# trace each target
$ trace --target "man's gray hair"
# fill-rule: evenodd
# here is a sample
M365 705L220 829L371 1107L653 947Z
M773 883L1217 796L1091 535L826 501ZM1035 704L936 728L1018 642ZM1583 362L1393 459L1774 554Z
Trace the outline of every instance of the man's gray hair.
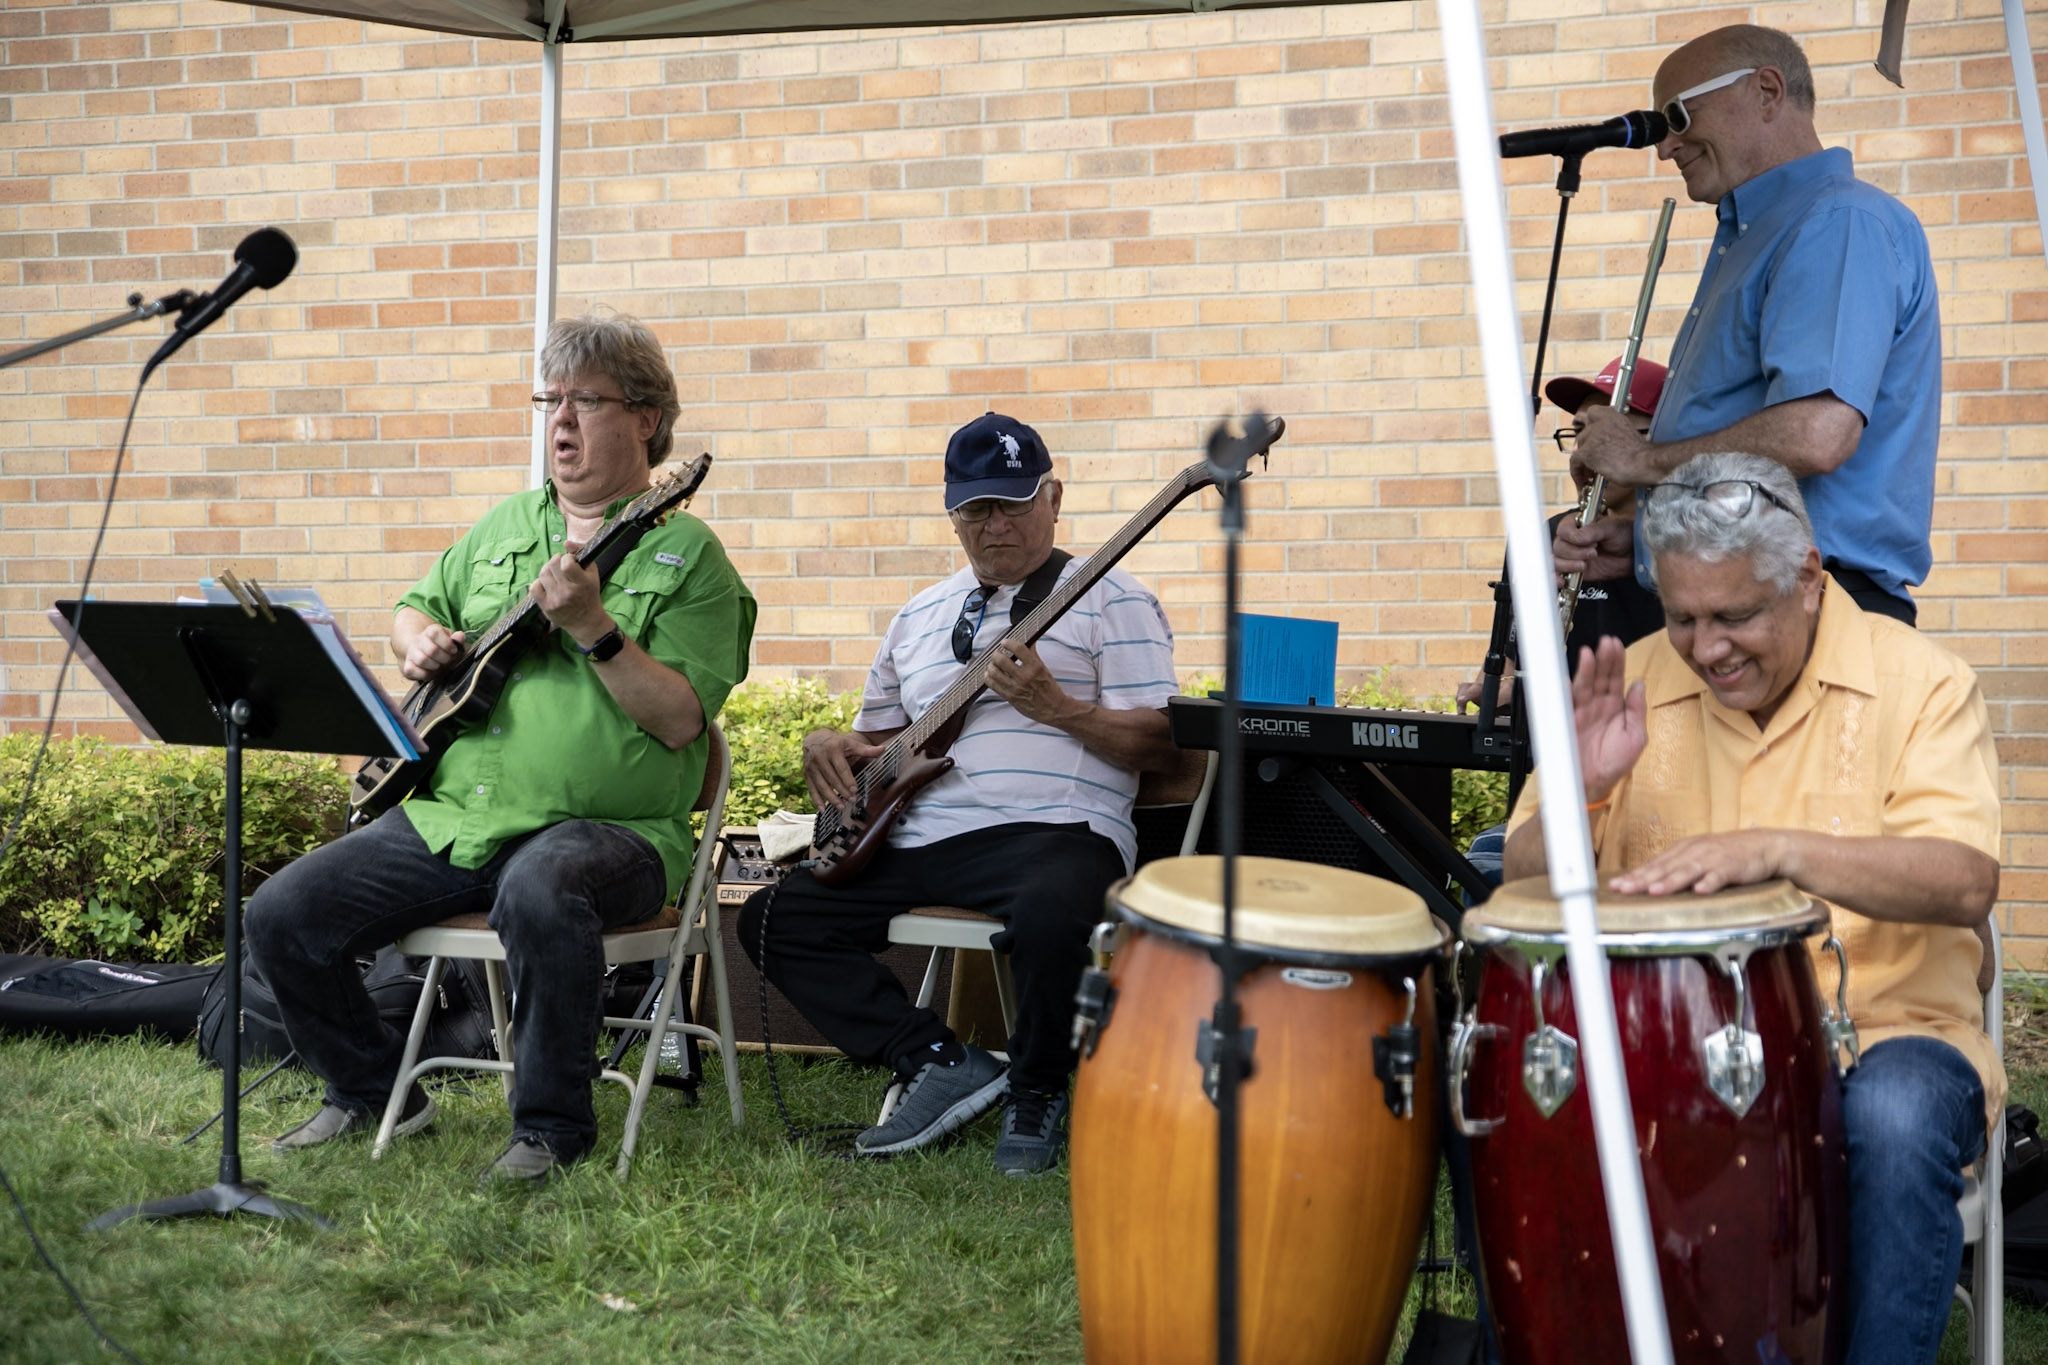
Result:
M1810 65L1798 42L1782 31L1755 25L1732 25L1715 32L1716 50L1725 61L1724 70L1769 66L1777 68L1784 76L1788 98L1800 109L1811 112L1817 103Z
M658 408L659 420L647 447L650 466L660 465L672 449L674 425L681 412L674 375L658 339L646 325L629 316L614 314L557 320L551 326L539 360L542 383L558 382L596 371L616 381L628 402Z
M1645 494L1641 529L1655 583L1659 559L1676 554L1714 563L1737 557L1749 559L1756 581L1772 585L1781 594L1791 592L1815 538L1795 479L1777 461L1747 453L1725 452L1700 455L1686 462ZM1707 486L1726 482L1758 485L1747 513L1736 518L1702 494Z

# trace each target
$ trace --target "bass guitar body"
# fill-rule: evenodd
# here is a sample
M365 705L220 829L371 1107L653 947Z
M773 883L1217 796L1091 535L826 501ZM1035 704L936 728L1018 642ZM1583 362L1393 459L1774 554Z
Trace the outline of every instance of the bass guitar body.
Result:
M923 789L954 768L955 760L949 755L934 757L919 754L872 796L838 808L842 813L835 829L814 848L813 856L819 861L812 874L819 883L831 888L843 885L857 877L888 838L887 833L913 798ZM859 809L849 809L859 802Z

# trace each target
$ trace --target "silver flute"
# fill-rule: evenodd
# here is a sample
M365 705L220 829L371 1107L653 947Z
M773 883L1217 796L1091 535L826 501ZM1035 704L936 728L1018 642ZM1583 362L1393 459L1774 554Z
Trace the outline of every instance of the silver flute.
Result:
M1623 355L1617 372L1612 407L1626 419L1630 389L1660 269L1665 256L1669 230L1675 208L1675 199L1667 197L1663 202ZM1577 510L1576 524L1582 528L1594 524L1605 512L1606 477L1596 473L1586 488ZM1583 575L1581 571L1568 574L1559 590L1558 603L1562 633L1569 635Z

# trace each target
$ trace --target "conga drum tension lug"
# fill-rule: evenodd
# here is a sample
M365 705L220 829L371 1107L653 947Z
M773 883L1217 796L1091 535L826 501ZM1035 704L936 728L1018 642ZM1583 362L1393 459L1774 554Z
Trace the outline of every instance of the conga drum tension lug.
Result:
M1406 1005L1402 1022L1389 1028L1388 1032L1373 1039L1374 1075L1382 1082L1384 1103L1396 1119L1412 1119L1416 1067L1420 1057L1420 1035L1414 1023L1417 988L1413 978L1404 976L1402 982L1406 992Z
M1764 1088L1765 1078L1762 1036L1748 1028L1747 944L1731 943L1722 946L1712 957L1729 977L1734 987L1734 1009L1728 1025L1702 1038L1708 1088L1737 1118L1746 1115Z
M1460 1133L1468 1137L1484 1137L1500 1127L1504 1120L1500 1118L1473 1119L1466 1112L1465 1087L1474 1049L1479 1042L1494 1040L1505 1031L1498 1025L1477 1023L1470 1015L1460 1016L1451 1038L1447 1080L1450 1114L1454 1125Z
M1085 1056L1093 1056L1102 1031L1108 1026L1115 1005L1117 993L1109 972L1098 965L1084 969L1077 991L1070 1046Z
M1195 1056L1202 1073L1202 1088L1210 1103L1217 1104L1220 1087L1223 1050L1221 1046L1221 1030L1217 1021L1210 1019L1198 1019L1196 1023L1196 1041ZM1240 1026L1237 1031L1237 1077L1240 1083L1253 1076L1257 1028Z
M1530 955L1530 990L1536 1026L1531 1035L1524 1040L1522 1073L1524 1090L1545 1119L1554 1116L1576 1089L1578 1074L1578 1047L1574 1038L1544 1021L1542 995L1546 975L1555 956L1537 952Z
M1847 1004L1847 982L1849 971L1845 947L1832 932L1822 944L1824 950L1832 950L1837 959L1839 970L1835 1003L1832 1008L1823 1007L1823 1022L1830 1049L1830 1056L1840 1074L1845 1074L1860 1063L1860 1043L1858 1034ZM1845 1066L1841 1060L1845 1052L1848 1060Z

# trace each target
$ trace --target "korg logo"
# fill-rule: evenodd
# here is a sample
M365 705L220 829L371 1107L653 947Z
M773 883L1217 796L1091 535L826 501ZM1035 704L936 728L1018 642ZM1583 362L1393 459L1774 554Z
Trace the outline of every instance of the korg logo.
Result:
M1419 749L1419 726L1414 724L1404 725L1374 722L1352 722L1352 743L1359 746L1404 748L1412 750Z
M1308 739L1311 734L1309 721L1302 719L1280 718L1252 716L1241 716L1239 720L1240 733Z

